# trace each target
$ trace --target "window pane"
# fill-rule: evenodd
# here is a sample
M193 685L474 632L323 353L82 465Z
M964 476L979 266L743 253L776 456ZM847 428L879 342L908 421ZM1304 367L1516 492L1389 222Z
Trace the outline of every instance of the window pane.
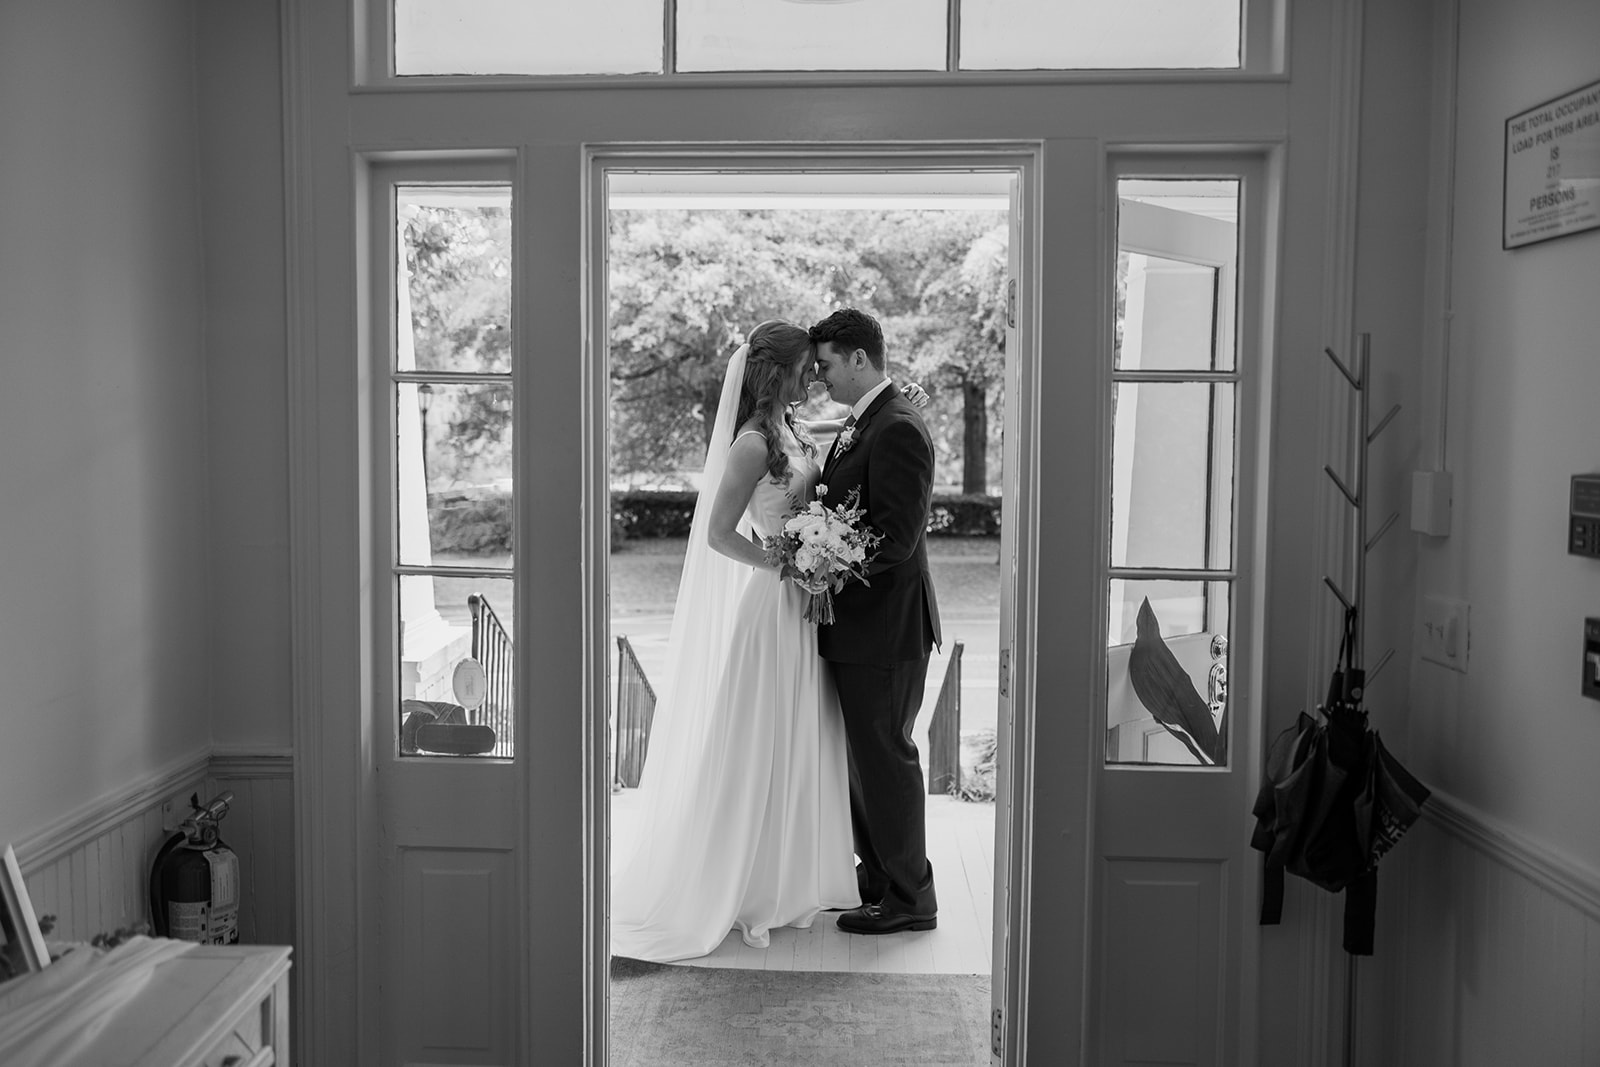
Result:
M1116 367L1125 370L1231 370L1235 365L1235 301L1237 254L1238 181L1234 180L1121 179L1118 190L1118 255L1116 273Z
M760 4L744 0L678 0L677 69L682 72L832 70L945 70L947 63L947 0L860 0L851 4L813 0L766 0Z
M513 584L511 580L404 574L398 578L401 611L400 746L403 755L472 755L508 758L514 754L513 717Z
M1114 579L1110 581L1107 666L1107 762L1176 765L1227 765L1227 660L1230 582L1137 581Z
M1239 0L961 0L961 68L969 70L1138 68L1157 69L1238 68L1240 61L1241 9Z
M394 0L395 70L398 75L537 75L659 73L662 69L664 26L662 0L589 0L577 4L559 0Z
M1211 370L1214 364L1216 268L1119 250L1117 268L1118 320L1116 334L1116 365L1122 369L1182 369Z
M510 386L498 383L460 385L401 382L396 385L397 465L396 504L400 563L417 567L449 562L481 567L511 566L513 497L512 460L512 407Z
M397 369L415 369L460 372L504 372L510 369L511 349L512 237L511 194L507 185L476 186L401 186L397 191L401 283L397 284L398 332Z
M1112 566L1211 569L1231 567L1234 447L1233 386L1224 383L1122 383L1115 386L1114 405L1111 562Z

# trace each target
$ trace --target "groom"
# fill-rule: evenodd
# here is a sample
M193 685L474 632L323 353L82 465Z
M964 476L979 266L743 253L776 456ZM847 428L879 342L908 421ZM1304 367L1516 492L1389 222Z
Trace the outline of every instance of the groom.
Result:
M819 652L829 664L839 697L848 741L851 812L862 907L840 914L837 927L850 933L879 934L935 928L937 909L932 870L925 853L925 786L912 730L921 704L931 647L940 641L938 614L924 541L931 499L934 458L930 437L918 411L885 376L883 332L873 316L848 307L832 313L809 330L816 351L814 373L836 402L852 405L852 412L826 458L822 475L827 505L839 504L857 487L865 524L884 535L867 573L871 584L849 583L835 597L835 622L818 629Z

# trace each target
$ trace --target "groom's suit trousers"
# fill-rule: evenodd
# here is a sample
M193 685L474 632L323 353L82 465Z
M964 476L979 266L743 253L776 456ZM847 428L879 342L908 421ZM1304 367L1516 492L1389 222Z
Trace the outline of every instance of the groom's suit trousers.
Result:
M891 911L921 915L937 914L932 868L926 857L924 780L912 732L923 697L929 657L890 663L830 662L848 739L850 795L854 844L869 886L884 888L883 904Z

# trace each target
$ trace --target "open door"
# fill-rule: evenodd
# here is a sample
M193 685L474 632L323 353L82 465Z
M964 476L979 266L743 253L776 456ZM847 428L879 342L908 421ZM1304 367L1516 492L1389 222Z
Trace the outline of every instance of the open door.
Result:
M1018 175L1011 177L1007 276L1006 359L1002 444L1003 499L1009 504L1018 501L1022 492L1020 434L1023 298L1022 270L1025 242L1022 178ZM995 794L993 924L991 956L993 960L991 1061L997 1067L1005 1063L1006 1005L1010 989L1008 964L1012 809L1016 774L1009 757L998 760ZM1014 753L1013 667L1016 645L1018 524L1015 520L1016 509L1008 506L1002 514L1000 557L999 681L996 724L997 752L1004 754Z

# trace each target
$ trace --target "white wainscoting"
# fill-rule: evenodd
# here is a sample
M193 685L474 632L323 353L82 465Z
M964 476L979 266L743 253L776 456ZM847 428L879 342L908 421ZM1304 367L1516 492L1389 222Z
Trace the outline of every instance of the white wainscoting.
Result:
M1388 973L1397 984L1378 1011L1390 1017L1366 1037L1361 1063L1432 1067L1504 1067L1509 1064L1592 1066L1600 1062L1600 874L1541 846L1457 800L1436 792L1424 808L1426 815L1390 856L1400 864L1401 899L1380 898L1380 907L1399 907L1397 939L1377 949L1399 953Z
M139 782L65 816L15 845L35 912L58 917L49 939L87 941L96 934L148 921L149 874L154 857L171 832L163 829L161 807L165 799L199 792L204 800L227 788L236 798L221 827L222 837L239 856L241 868L241 941L265 944L294 944L294 866L291 756L285 751L240 753L202 750L167 766Z
M207 782L208 796L229 789L235 796L222 828L223 839L239 857L241 873L240 941L257 944L294 944L295 867L292 762L290 751L256 752L220 750L212 758Z
M33 908L38 915L54 914L58 921L49 939L85 941L97 934L148 920L148 884L152 859L169 834L162 829L161 803L172 796L202 790L210 761L210 750L202 750L171 764L148 777L58 819L15 846Z

